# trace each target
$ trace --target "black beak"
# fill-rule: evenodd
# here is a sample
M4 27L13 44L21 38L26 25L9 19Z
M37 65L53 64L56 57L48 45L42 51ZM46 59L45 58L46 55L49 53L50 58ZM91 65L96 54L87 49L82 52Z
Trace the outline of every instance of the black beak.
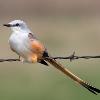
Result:
M9 27L13 27L12 26L11 24L3 24L3 26Z

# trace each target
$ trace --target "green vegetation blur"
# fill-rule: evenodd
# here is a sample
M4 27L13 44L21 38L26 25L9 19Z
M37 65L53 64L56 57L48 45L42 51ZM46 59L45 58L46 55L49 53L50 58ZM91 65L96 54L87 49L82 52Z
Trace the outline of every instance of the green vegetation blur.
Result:
M97 0L92 1L90 0L46 0L9 0L0 0L0 58L18 58L18 56L9 49L8 39L11 33L10 29L2 26L2 24L7 23L13 20L18 19L24 20L28 25L28 26L36 35L45 46L48 50L49 53L53 56L69 56L74 50L78 56L84 55L100 55L100 11L99 13L100 6L100 2ZM77 84L50 65L51 66L46 66L39 64L32 64L17 62L2 62L0 65L0 100L100 100L100 95L96 96L88 91L84 88ZM92 59L88 60L81 59L71 62L68 60L59 61L67 68L69 69L74 73L79 76L83 79L100 89L100 59Z

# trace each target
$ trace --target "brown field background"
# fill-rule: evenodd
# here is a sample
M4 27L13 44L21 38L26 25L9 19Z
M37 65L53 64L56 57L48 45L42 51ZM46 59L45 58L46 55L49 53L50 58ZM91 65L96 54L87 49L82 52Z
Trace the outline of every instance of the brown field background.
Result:
M76 51L76 55L100 55L100 1L98 0L0 0L0 58L17 58L18 56L10 50L8 42L8 39L11 33L11 30L7 28L2 26L2 24L7 23L13 20L18 19L24 20L28 25L32 31L32 32L37 33L38 38L42 41L50 53L54 56L66 56L70 55L74 51ZM0 100L79 100L98 100L100 99L100 95L96 96L87 91L87 90L76 84L74 82L64 75L51 66L49 67L44 66L39 64L29 64L25 63L23 64L19 62L2 62L4 63L0 63ZM64 60L60 62L73 72L77 75L78 75L85 80L89 82L93 85L99 88L100 88L100 59L95 59L85 60L79 59L81 60L76 60L72 62Z

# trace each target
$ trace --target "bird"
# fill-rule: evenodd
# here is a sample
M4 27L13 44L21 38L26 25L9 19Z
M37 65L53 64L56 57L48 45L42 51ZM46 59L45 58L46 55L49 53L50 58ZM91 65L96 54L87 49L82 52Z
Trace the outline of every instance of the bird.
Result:
M100 93L100 89L97 88L91 85L87 82L83 80L74 74L68 69L65 67L59 62L55 59L49 54L47 48L43 45L45 44L41 43L34 33L30 32L32 31L30 30L25 22L21 20L14 20L9 23L5 24L3 24L3 26L10 27L12 32L12 33L9 39L9 43L11 50L17 54L18 55L21 62L34 63L39 63L43 64L47 66L49 66L49 64L50 64L66 75L76 82L80 85L84 87L92 93L98 95L96 94Z

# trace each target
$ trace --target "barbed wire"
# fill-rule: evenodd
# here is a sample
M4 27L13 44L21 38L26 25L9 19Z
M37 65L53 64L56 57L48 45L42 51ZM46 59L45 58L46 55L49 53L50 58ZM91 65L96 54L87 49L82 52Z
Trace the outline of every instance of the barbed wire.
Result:
M15 59L11 58L13 59L9 58L11 59L7 58L9 59L0 59L0 62L6 62L4 61L11 62L16 61L20 61L20 59Z
M53 59L69 59L71 61L78 59L89 59L96 58L100 58L100 55L94 56L76 56L74 51L70 56L64 57L53 57Z
M62 60L66 59L72 61L78 59L87 59L100 58L100 55L94 56L76 56L74 51L70 56L64 57L59 56L57 57L51 57L54 59L58 59ZM8 59L0 59L0 62L11 62L20 61L20 59L10 58L6 58Z

